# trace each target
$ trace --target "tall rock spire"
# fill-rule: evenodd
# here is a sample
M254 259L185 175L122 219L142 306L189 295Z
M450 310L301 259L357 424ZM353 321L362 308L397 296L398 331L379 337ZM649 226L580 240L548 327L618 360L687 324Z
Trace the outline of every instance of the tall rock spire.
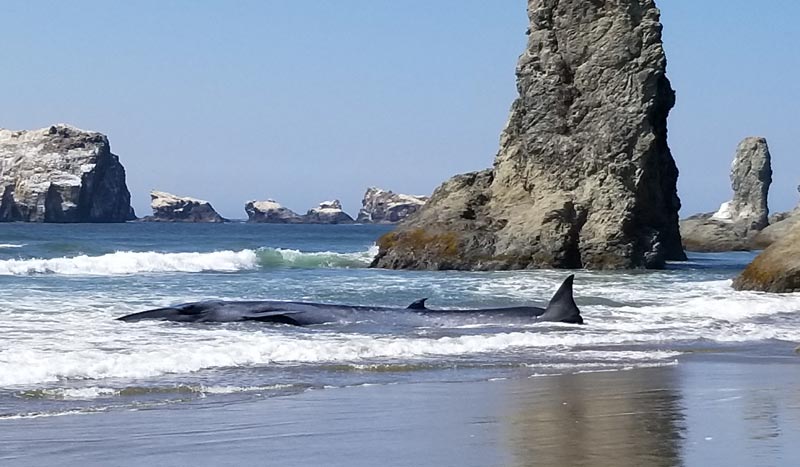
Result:
M513 103L493 169L457 176L440 185L427 205L395 231L381 238L374 266L396 268L457 269L498 269L543 267L609 269L662 267L667 259L684 259L678 226L677 169L667 144L667 116L676 99L666 75L666 59L662 44L658 9L652 0L528 0L529 36L526 50L520 55L516 73L519 96Z

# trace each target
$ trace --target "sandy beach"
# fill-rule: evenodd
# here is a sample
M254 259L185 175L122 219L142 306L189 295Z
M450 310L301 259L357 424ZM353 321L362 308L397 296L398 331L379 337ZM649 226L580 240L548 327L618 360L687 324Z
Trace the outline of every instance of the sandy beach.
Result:
M701 354L682 358L678 364L664 367L464 383L423 383L367 386L309 391L301 394L238 403L229 401L194 408L192 402L153 410L127 411L3 421L0 430L0 459L3 465L259 465L403 466L428 465L490 466L567 465L605 466L736 465L791 465L800 455L800 373L795 356L787 352L787 357Z

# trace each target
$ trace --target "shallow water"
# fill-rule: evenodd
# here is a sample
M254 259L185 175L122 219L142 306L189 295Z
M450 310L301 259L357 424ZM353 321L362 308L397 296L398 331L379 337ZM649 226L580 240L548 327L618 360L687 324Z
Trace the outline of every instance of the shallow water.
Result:
M339 387L375 384L476 381L566 373L676 365L682 354L719 350L752 355L784 352L800 339L800 294L782 295L732 291L729 280L754 257L749 253L691 255L690 261L656 272L576 272L575 293L587 325L539 324L504 321L487 317L428 319L380 314L359 321L302 328L254 323L182 324L163 322L124 323L113 319L126 314L176 303L214 298L299 300L364 305L402 306L426 296L430 306L441 308L485 307L545 303L568 273L554 270L503 272L421 272L366 269L375 249L372 242L388 228L380 226L191 225L131 223L120 225L0 225L0 403L0 420L76 413L240 401Z

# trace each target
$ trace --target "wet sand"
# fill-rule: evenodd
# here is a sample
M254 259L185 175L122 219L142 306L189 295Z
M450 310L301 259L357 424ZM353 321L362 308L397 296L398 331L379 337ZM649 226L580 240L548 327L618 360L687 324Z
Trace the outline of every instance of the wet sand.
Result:
M248 401L208 400L139 411L113 411L96 414L0 421L0 464L5 466L30 465L141 465L420 466L529 466L538 465L627 466L794 465L800 457L800 357L747 357L719 354L684 357L677 366L622 371L538 377L471 383L425 383L318 390L295 395Z

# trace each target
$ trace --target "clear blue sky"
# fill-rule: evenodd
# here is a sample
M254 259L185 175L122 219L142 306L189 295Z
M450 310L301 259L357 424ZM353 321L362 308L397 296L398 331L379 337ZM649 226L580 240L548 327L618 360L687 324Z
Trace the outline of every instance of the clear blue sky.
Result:
M148 191L153 188L208 199L225 216L241 219L245 200L273 198L300 212L325 199L339 198L354 215L366 186L375 185L407 193L428 193L451 174L490 167L515 93L514 66L526 40L525 0L410 0L138 1L4 1L0 18L0 87L0 128L27 129L62 122L106 133L126 167L137 215L150 214ZM768 137L776 175L771 195L772 210L786 210L797 205L800 161L796 153L800 106L799 2L795 0L660 0L670 75L679 100L669 120L670 144L681 172L679 192L684 204L683 215L711 210L730 197L729 168L738 141L749 134Z

